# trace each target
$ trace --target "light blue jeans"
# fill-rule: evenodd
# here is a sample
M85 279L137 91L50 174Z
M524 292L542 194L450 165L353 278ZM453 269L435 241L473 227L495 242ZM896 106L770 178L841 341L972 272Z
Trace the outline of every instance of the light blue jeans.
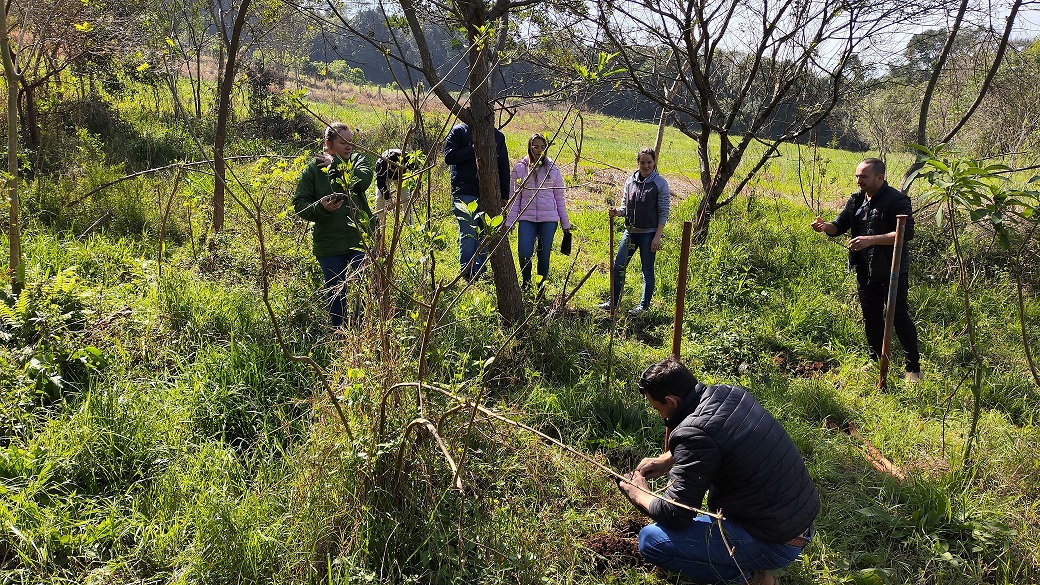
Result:
M643 528L639 534L639 550L648 561L668 571L674 572L703 583L717 583L744 582L751 579L752 570L772 570L782 568L793 562L802 553L802 548L786 544L770 544L761 542L748 534L740 524L729 520L722 520L722 526L725 531L725 541L720 531L719 522L707 516L702 515L695 518L688 526L681 528L669 528L653 523ZM731 557L727 549L726 543L734 549Z
M654 267L656 252L651 249L651 243L655 235L654 232L634 234L626 230L621 240L613 266L614 292L613 306L616 308L620 299L625 280L627 266L634 252L638 247L643 278L643 290L640 305L645 308L649 307L655 288L655 274Z
M537 255L537 274L544 280L548 276L550 260L554 237L559 222L535 222L520 220L517 227L518 241L517 247L523 282L530 283L532 275L532 256L535 250L535 239L538 238Z

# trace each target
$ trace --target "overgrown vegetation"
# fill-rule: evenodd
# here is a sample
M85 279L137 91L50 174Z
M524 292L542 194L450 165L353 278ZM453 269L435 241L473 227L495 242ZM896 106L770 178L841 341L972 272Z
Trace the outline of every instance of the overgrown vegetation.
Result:
M637 518L598 464L623 472L659 448L663 429L631 384L644 366L669 352L680 224L696 214L695 174L685 166L696 147L668 132L661 170L675 186L677 202L657 267L660 294L648 314L619 322L611 380L605 375L610 321L594 307L608 292L605 199L617 189L612 169L630 169L632 154L656 132L653 126L586 114L588 163L568 191L577 241L573 257L555 256L546 300L528 298L524 318L510 328L501 327L490 282L435 290L455 277L454 225L442 165L421 184L430 223L401 231L391 287L353 291L367 298L366 320L355 330L329 331L305 228L288 213L294 178L312 148L238 135L233 152L266 154L232 166L227 223L211 254L206 239L212 178L202 166L178 165L118 182L129 172L174 163L206 129L177 119L170 103L157 118L128 101L111 111L117 136L137 136L162 156L130 154L83 122L38 160L53 160L24 185L26 287L0 295L0 583L45 583L670 582L674 580L624 556L604 557L591 544L599 535L623 533ZM806 226L819 209L836 211L859 155L822 149L814 156L813 205L807 205L798 186L807 172L791 146L748 186L749 197L714 218L711 236L691 257L682 356L704 381L744 384L785 424L802 450L825 501L815 541L783 577L784 583L1024 583L1040 581L1040 525L1031 496L1040 485L1034 413L1040 391L1030 377L1020 329L1036 340L1040 307L1028 292L1038 285L1032 232L1017 230L1015 254L1003 251L980 224L958 231L958 253L944 229L922 210L913 247L911 301L921 328L925 380L879 393L869 371L844 247L822 240ZM361 126L360 144L374 151L402 142L412 123L409 114L357 104L308 104L316 113ZM961 260L971 276L974 339L987 355L974 395L964 391L965 375L976 364L963 338ZM855 437L827 429L824 421L853 426L907 475L902 482L871 467ZM505 128L512 153L559 113L521 113ZM584 460L491 413L522 423L587 455ZM977 406L979 430L970 462L963 451ZM423 130L437 137L448 117L426 115ZM598 266L566 307L557 300ZM323 386L327 383L348 423L345 429ZM1021 322L1014 315L1020 280L1025 294ZM891 157L891 167L909 167L910 159Z

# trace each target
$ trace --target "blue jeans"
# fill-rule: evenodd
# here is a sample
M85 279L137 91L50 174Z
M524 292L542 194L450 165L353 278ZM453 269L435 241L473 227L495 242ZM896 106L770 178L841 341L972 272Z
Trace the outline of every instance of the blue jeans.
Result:
M557 228L558 222L534 222L522 220L518 222L518 242L517 247L523 282L528 284L531 280L532 256L535 249L535 237L538 241L537 254L538 258L537 269L537 274L542 277L543 284L549 273L550 257L553 245L554 235Z
M461 203L466 205L479 199L475 196L464 195L462 196L453 196L453 212L457 221L459 232L459 259L461 269L466 272L468 277L479 276L485 263L487 254L486 249L477 250L482 233L481 221L474 218L476 211L472 216L461 211L455 204ZM472 259L473 265L471 269L467 268Z
M324 281L324 291L331 318L331 322L334 327L342 326L348 313L347 307L346 290L348 280L358 274L362 263L365 258L365 253L360 251L351 251L346 254L333 256L317 257L322 270Z
M651 243L655 235L654 232L634 234L626 230L621 240L613 266L614 293L613 306L617 307L621 297L627 266L635 249L638 247L643 278L643 290L640 305L645 308L649 307L655 288L655 279L654 264L657 252L651 249Z
M700 582L709 583L745 582L750 579L753 570L773 570L787 566L800 555L802 548L786 544L769 544L761 542L750 536L737 522L723 519L722 524L725 531L725 541L723 540L718 521L702 514L684 528L667 528L654 523L643 528L639 534L639 550L648 561L666 570L678 573ZM732 557L727 550L726 543L734 549Z

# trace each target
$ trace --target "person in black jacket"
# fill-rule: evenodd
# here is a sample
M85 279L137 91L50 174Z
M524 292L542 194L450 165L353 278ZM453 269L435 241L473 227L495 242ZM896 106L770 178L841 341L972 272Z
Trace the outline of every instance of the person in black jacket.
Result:
M885 305L887 300L896 230L896 215L908 215L904 233L905 241L909 242L914 237L914 225L911 202L908 196L888 185L885 179L886 165L881 159L867 158L857 166L855 175L860 191L851 196L839 216L832 222L824 222L819 216L809 225L816 231L834 237L851 230L851 238L849 242L849 266L855 268L858 285L858 295L863 315L871 359L877 361L881 357L885 322ZM920 381L921 371L917 329L909 313L907 300L908 292L909 246L904 244L901 256L901 263L895 307L894 324L895 333L905 351L906 379L909 383Z
M658 457L646 458L618 485L630 500L655 521L639 532L639 551L650 563L705 583L749 582L755 585L776 584L776 579L766 571L785 567L796 559L813 536L813 522L820 509L820 498L801 455L783 426L745 389L730 385L704 385L674 356L646 368L637 387L649 403L663 417L670 432L668 450ZM653 494L647 481L667 474L669 482L661 495ZM706 493L708 511L722 516L721 520L691 509L700 507Z
M386 212L389 206L393 214L400 213L404 216L399 218L408 224L413 224L415 215L413 209L415 203L412 199L412 192L402 186L401 181L406 177L418 171L421 166L418 161L406 154L400 148L391 148L382 152L375 163L376 197L375 214L377 226L386 227ZM395 188L390 183L396 183L396 191L400 191L400 196L395 206L394 199Z
M459 254L460 264L467 281L479 277L486 259L486 250L478 250L482 222L476 218L476 213L463 212L459 204L464 208L470 203L478 201L480 193L475 153L471 129L466 123L460 123L451 129L445 141L444 152L444 162L450 166L450 179L453 210L459 229ZM494 134L496 146L497 166L503 203L510 197L509 182L511 168L504 134L496 128Z

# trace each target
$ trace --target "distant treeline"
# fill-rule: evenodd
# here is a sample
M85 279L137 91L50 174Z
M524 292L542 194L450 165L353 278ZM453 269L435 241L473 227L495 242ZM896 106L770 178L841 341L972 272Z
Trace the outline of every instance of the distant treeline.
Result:
M342 81L365 82L376 85L392 85L399 83L407 89L426 83L421 73L392 58L388 60L382 48L399 46L409 63L419 63L419 57L414 41L405 29L390 29L382 12L375 9L362 9L351 18L354 31L342 30L315 36L310 55L314 73L340 77ZM529 96L551 91L559 70L546 65L544 60L534 57L513 60L500 64L493 82L499 96ZM602 84L593 91L586 104L591 109L607 115L648 122L658 122L661 109L631 88ZM463 41L451 31L431 23L425 26L431 52L438 71L447 81L452 91L462 91L467 71L465 65L457 66ZM869 146L846 120L846 109L840 109L799 141L830 145L850 150L866 150ZM786 117L781 110L768 131L768 137L777 138L785 125ZM783 109L793 111L807 104L789 103ZM594 55L601 49L590 45L587 49L588 55ZM362 39L361 34L373 41Z

